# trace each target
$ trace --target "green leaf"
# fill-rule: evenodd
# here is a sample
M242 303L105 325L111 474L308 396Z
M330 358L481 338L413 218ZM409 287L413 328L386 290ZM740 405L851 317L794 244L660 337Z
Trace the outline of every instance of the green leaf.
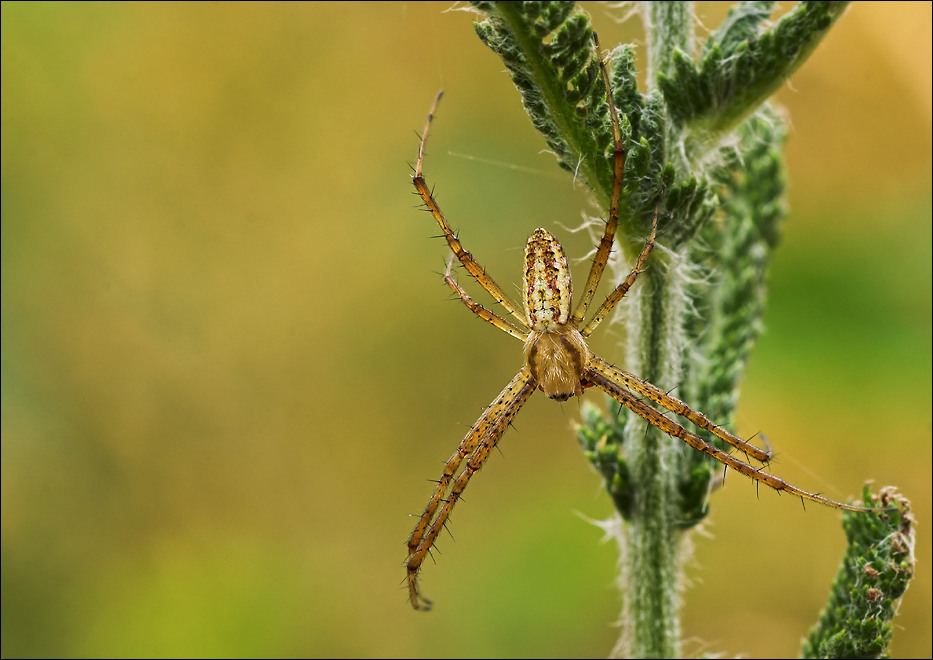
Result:
M878 495L873 495L866 484L861 502L864 506L891 507L887 510L871 514L848 512L843 513L843 525L848 543L848 548L833 582L829 600L818 621L803 644L800 658L887 658L886 650L892 635L892 623L900 599L905 592L914 572L915 561L914 552L915 537L914 520L910 510L910 502L890 488L883 488Z
M689 125L696 134L693 140L702 142L715 141L738 124L780 87L814 50L830 28L846 10L848 2L801 2L770 28L763 27L774 2L742 2L731 10L723 25L711 34L704 46L699 64L694 65L690 55L680 50L674 52L672 70L659 75L658 84L664 94L672 117L677 124Z

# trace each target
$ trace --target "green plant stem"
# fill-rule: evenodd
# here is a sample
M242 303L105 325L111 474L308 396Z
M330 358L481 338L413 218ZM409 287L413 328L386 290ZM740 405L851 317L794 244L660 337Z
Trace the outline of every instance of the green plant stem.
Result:
M626 591L626 614L618 654L639 658L679 657L680 636L678 594L680 574L678 471L670 468L679 463L680 442L632 415L625 426L624 450L631 476L637 487L630 524L626 526L620 583ZM626 329L628 338L627 367L651 382L671 385L680 382L682 373L686 281L682 253L653 254L652 264L641 276L641 295L634 296L627 311ZM692 8L689 2L645 2L643 11L649 52L648 81L657 80L657 74L671 69L675 48L691 53L693 48ZM663 161L670 162L669 144L674 128L668 121L664 133L668 139L663 149Z
M655 91L659 74L670 75L674 66L674 53L678 50L684 53L692 53L694 49L693 11L692 2L677 1L663 2L655 2L646 0L642 2L643 8L642 13L646 34L651 35L647 41L648 53L647 81L649 91Z
M680 636L677 587L680 581L678 515L678 470L669 468L679 463L680 449L677 441L632 414L627 421L624 432L624 451L632 479L637 489L629 524L624 527L624 549L619 582L625 592L626 614L618 653L631 657L644 658L678 657ZM682 327L684 280L675 255L653 261L651 269L642 274L642 294L637 296L629 308L626 326L629 334L627 365L633 365L652 382L678 383L682 351L669 349L677 344Z

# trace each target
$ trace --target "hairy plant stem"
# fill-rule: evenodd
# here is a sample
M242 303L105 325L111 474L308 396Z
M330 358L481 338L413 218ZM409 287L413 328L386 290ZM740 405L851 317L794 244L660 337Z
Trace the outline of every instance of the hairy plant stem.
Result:
M672 468L679 463L680 451L679 442L635 416L630 416L624 430L624 451L637 491L631 518L625 527L619 581L626 603L620 640L614 655L641 658L661 658L680 657L680 637L678 587L681 583L678 521L679 517L678 470ZM656 254L649 269L641 275L641 291L626 310L627 350L625 365L651 382L671 387L680 381L684 357L684 315L687 304L683 246L678 251ZM670 70L675 47L690 53L693 47L692 7L690 2L645 2L642 14L649 45L648 78L650 89L658 73ZM664 161L671 162L670 144L675 128L667 119L663 130L667 138L663 147Z
M629 417L624 430L624 449L633 482L638 486L631 517L623 532L619 584L625 592L625 611L622 634L615 654L638 658L679 657L679 628L677 587L680 582L678 545L680 535L675 524L678 518L678 471L670 468L679 462L680 450L677 441L634 415ZM656 259L649 270L643 273L641 295L636 295L627 311L628 346L626 364L632 365L653 382L678 383L683 353L669 348L682 344L677 337L682 327L684 282L677 255L666 255L665 259Z
M665 2L642 1L642 16L646 34L650 35L647 41L648 53L647 79L649 91L653 91L657 86L658 73L669 74L673 69L675 48L685 53L692 53L694 49L693 15L692 2L677 1Z

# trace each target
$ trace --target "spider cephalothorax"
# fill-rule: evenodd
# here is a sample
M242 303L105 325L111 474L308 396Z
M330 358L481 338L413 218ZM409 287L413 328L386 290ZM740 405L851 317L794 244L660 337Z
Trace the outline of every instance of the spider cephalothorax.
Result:
M588 321L584 321L608 260L617 227L625 158L625 152L604 61L598 59L608 102L615 146L613 157L613 192L605 230L597 248L588 277L575 308L572 304L572 287L566 256L557 239L544 229L536 229L527 242L523 279L523 306L512 300L463 247L442 213L421 173L428 130L442 94L437 94L422 135L413 183L426 208L432 213L452 251L444 279L456 296L476 315L524 343L525 364L480 416L448 461L432 495L408 541L407 575L410 602L415 609L430 609L430 601L420 593L417 578L423 562L472 476L480 469L520 409L537 388L554 400L564 401L590 387L597 387L656 427L735 470L778 491L837 508L861 511L873 510L842 503L800 489L712 445L668 417L648 401L679 416L742 452L748 458L767 464L771 454L730 433L670 394L591 353L585 340L611 312L635 282L655 244L659 211L655 210L649 237L626 279L613 290ZM513 318L517 324L476 303L452 276L454 258ZM599 46L594 33L597 56Z

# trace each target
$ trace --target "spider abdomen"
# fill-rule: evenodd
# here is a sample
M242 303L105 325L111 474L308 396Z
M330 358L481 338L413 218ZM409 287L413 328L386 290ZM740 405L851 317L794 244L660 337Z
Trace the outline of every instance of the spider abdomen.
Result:
M533 232L526 245L523 278L523 301L529 327L534 331L553 331L566 324L569 320L572 294L570 274L565 254L562 247L555 237L546 230L539 228Z

